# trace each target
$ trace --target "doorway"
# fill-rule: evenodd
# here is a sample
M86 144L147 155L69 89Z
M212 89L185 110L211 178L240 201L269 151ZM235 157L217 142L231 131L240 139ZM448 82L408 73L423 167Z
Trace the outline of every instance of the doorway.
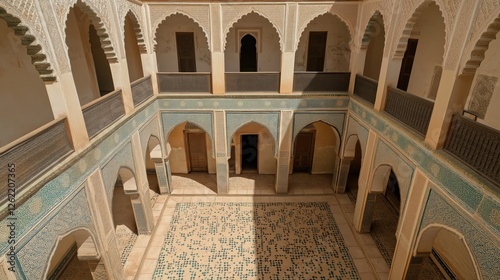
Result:
M327 32L309 32L309 41L307 59L307 66L306 71L318 71L322 72L324 68L325 53L326 47L327 36Z
M176 38L178 61L178 66L179 72L196 72L195 44L194 37L194 32L176 32Z
M188 132L187 135L189 154L190 172L208 172L207 154L206 147L205 134L204 132L198 133Z
M293 172L305 172L307 173L311 172L313 155L314 151L314 145L315 135L314 131L312 132L300 132L297 136L296 141L295 139L294 155Z
M248 34L241 39L240 60L240 72L257 72L257 50L256 45L257 41L252 35Z
M418 43L418 39L408 39L408 43L406 51L405 51L401 66L400 74L399 77L397 87L398 88L402 90L407 91L408 85L410 80L411 74L412 69L415 56Z
M245 135L241 135L241 165L242 171L252 170L253 171L257 171L258 167L258 134L247 134Z

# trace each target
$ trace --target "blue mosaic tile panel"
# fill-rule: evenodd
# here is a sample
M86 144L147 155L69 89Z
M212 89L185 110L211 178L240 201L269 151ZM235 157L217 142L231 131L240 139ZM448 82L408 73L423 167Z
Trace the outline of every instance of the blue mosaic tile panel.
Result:
M331 279L359 279L358 273L327 203L312 202L314 203L177 203L175 211L152 279Z

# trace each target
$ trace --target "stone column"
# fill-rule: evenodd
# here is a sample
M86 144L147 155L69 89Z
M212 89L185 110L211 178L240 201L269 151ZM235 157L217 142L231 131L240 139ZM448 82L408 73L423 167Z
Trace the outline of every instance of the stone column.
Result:
M100 277L105 277L108 279L123 279L123 267L121 263L121 259L117 244L113 220L110 207L108 203L107 196L99 168L88 177L85 189L87 197L87 200L92 217L92 221L96 231L96 249L100 256L100 262L92 264L91 269L97 270L102 272L102 266L99 265L101 260L104 264L106 274Z
M170 185L170 181L168 180L169 176L167 176L166 165L164 161L165 161L162 154L161 146L159 145L158 145L151 151L150 156L151 160L153 161L155 165L155 169L159 185L159 189L161 194L167 194L171 192L169 187Z
M295 52L283 52L281 55L281 61L280 84L280 92L281 94L285 94L292 93L293 91L294 70L295 56Z
M280 131L278 147L277 170L276 175L276 179L275 190L277 194L286 194L288 191L288 186L291 154L292 140L293 118L293 111L289 110L281 111L280 120Z
M217 184L217 190L218 194L227 194L229 190L229 171L227 150L226 135L225 115L225 111L218 110L214 112L214 136L215 146L216 162Z
M361 226L358 232L365 233L370 232L371 222L372 224L373 215L375 210L377 193L375 193L371 192L367 194L364 207L364 211L362 217Z
M347 182L350 167L351 161L354 159L350 157L344 157L340 162L340 169L338 173L339 175L337 179L336 190L337 193L345 193Z
M353 45L351 53L350 66L350 70L351 74L350 79L348 92L352 93L354 92L355 80L356 74L363 74L365 61L366 59L366 48L362 48L358 45L350 44Z
M129 77L128 68L126 58L122 58L119 62L115 63L110 63L110 67L113 79L113 84L114 82L115 89L121 89L122 93L122 98L124 103L125 113L126 115L130 115L134 110L134 106L131 88Z
M215 3L210 5L210 15L212 27L211 54L211 65L212 71L211 75L212 79L212 93L214 94L221 95L225 94L225 64L224 45L225 35L222 29L223 28L222 24L221 5Z
M57 118L61 116L66 116L68 121L69 132L74 148L76 152L80 151L89 144L89 139L77 91L71 72L60 75L59 81L51 84L46 84L47 91L54 117Z
M432 182L429 179L421 170L417 168L414 173L414 174L407 198L405 209L400 218L401 223L394 254L393 261L389 274L389 279L414 279L410 276L413 275L418 274L419 268L419 256L412 260L414 248L414 246L417 246L416 241L426 201L428 197Z
M281 64L280 75L280 87L279 92L283 94L293 93L294 70L295 66L295 56L296 40L295 36L297 27L296 24L298 11L298 7L297 3L289 3L286 5L285 20L285 32L282 44Z

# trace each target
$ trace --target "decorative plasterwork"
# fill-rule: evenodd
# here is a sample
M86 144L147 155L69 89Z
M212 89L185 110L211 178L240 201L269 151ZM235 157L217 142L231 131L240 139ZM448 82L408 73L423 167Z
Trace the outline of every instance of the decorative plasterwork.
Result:
M222 11L222 25L224 37L225 38L224 45L224 49L227 42L227 36L230 30L234 25L237 22L244 16L253 12L256 13L265 18L270 22L275 29L279 37L280 48L283 52L283 41L285 26L286 6L283 4L270 4L266 5L224 5Z
M351 38L355 38L356 34L355 30L357 16L358 4L356 3L346 3L322 4L314 5L309 3L306 5L299 5L299 9L297 23L298 29L295 37L300 39L296 41L295 50L298 48L299 42L302 34L310 22L311 22L316 18L322 15L329 13L338 17L341 21L345 23L349 31Z
M427 0L404 0L400 10L401 16L395 26L396 30L395 33L398 39L393 40L394 50L393 57L402 57L406 49L407 41L416 22L424 9L432 2L436 3L444 19L445 29L445 35L444 56L446 53L449 41L449 37L452 32L455 23L456 15L462 0L437 0L433 1Z
M116 3L117 15L119 22L120 31L123 36L123 40L125 37L125 20L128 15L131 18L133 23L134 29L138 43L139 49L141 53L147 53L147 48L144 39L143 32L147 29L141 28L143 21L144 23L140 5L131 2L129 1L123 0Z
M101 45L109 62L117 62L117 57L114 45L117 45L117 30L114 30L110 21L112 18L106 1L98 0L90 0L83 2L80 0L53 0L51 2L56 13L59 26L64 28L64 38L66 38L66 22L70 9L76 5L85 13L89 16L100 38ZM67 53L67 46L64 47ZM112 34L111 38L109 34Z
M209 5L150 5L150 18L152 30L155 34L159 26L167 17L177 14L185 15L191 19L201 27L208 43L208 46L211 51L211 35L210 12ZM153 46L156 45L156 37L153 41Z
M31 56L32 62L38 72L41 79L45 82L52 82L56 80L48 54L48 46L44 31L35 4L33 0L15 1L17 0L8 0L1 4L0 5L0 17L7 22L8 27L12 28L17 36L21 41L22 45L26 47L28 56Z

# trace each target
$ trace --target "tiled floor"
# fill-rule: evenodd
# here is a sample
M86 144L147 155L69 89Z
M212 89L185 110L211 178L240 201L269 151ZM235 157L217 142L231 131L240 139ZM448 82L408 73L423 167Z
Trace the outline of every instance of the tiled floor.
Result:
M215 175L193 173L187 176L174 176L172 196L159 195L154 208L154 216L158 219L156 229L150 237L139 236L137 243L143 238L143 247L134 247L125 266L126 279L150 279L195 279L212 278L227 279L336 279L380 279L386 279L389 269L370 234L357 234L350 224L354 213L354 205L346 194L334 194L330 186L332 175L319 175L295 174L290 176L290 189L288 195L275 195L274 190L274 175L247 174L230 176L230 190L228 195L215 195ZM159 212L160 204L163 209Z

